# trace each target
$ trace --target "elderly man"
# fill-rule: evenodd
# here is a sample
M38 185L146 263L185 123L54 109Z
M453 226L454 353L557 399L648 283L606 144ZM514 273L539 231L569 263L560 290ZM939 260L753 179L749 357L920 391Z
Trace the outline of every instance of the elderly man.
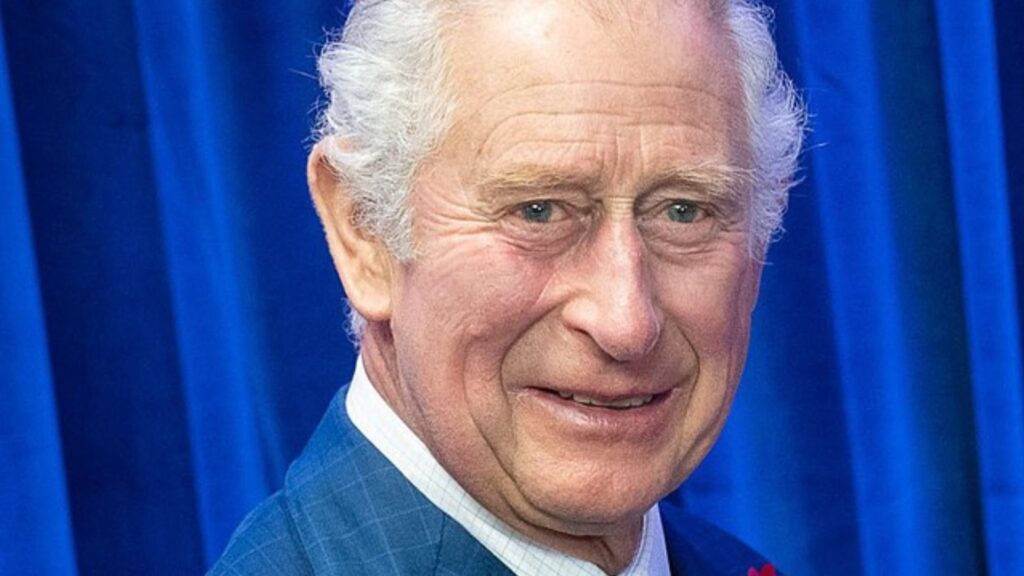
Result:
M342 37L326 47L319 64L330 101L309 165L309 180L333 259L351 305L361 356L350 386L342 389L309 445L289 470L284 488L247 517L213 574L745 574L765 561L725 533L657 502L683 482L705 456L723 427L744 362L764 251L780 219L802 137L802 110L776 60L764 13L743 0L366 0L355 3Z

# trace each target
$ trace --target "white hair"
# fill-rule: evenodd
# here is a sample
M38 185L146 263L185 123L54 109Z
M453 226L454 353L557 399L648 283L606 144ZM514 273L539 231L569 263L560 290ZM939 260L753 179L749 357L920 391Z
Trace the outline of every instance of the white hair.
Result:
M356 224L378 237L399 261L413 258L412 221L408 198L418 166L440 144L447 132L454 105L454 94L450 94L443 38L456 0L353 0L343 32L326 44L319 58L320 79L329 99L317 125L317 139L326 141L326 159L342 180L354 201ZM750 251L753 258L762 258L771 240L780 229L789 189L794 185L798 156L802 146L806 117L804 106L787 75L781 68L771 34L771 10L749 0L718 0L715 7L725 10L725 25L736 46L752 157L752 199L750 205ZM350 308L350 332L358 340L366 322Z
M750 219L751 255L762 259L769 243L781 229L782 218L788 202L788 192L796 183L797 161L802 148L806 124L806 110L788 75L781 68L770 29L772 14L768 8L743 0L727 0L727 28L737 46L740 78L743 86L747 126L753 165L753 180Z

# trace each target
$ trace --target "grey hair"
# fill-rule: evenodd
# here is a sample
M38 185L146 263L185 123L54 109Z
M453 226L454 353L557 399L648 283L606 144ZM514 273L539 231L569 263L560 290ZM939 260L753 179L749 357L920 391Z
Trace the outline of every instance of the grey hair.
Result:
M356 208L356 223L379 238L398 259L407 260L412 257L411 218L406 202L418 164L442 138L446 130L452 105L447 95L446 66L442 48L441 3L435 0L364 0L353 2L342 34L327 43L320 55L318 65L322 85L328 95L328 105L321 113L317 129L318 140L327 142L327 161L344 182Z
M343 32L326 44L319 58L319 72L329 101L320 116L316 136L327 145L326 157L354 200L356 224L378 237L399 261L413 259L412 222L408 198L418 166L442 141L449 127L455 98L450 94L444 44L445 26L455 0L354 0ZM753 194L750 215L750 256L762 259L770 242L780 229L789 189L793 186L807 118L802 101L779 63L771 31L771 10L749 0L720 0L715 8L724 6L726 27L736 45L753 166L752 174ZM354 339L360 338L366 322L350 308L350 332Z
M788 203L788 192L796 183L796 173L806 127L806 108L787 74L782 70L771 33L772 13L768 8L742 0L728 0L726 25L738 50L739 73L744 92L747 127L753 166L753 198L751 203L750 224L751 256L763 259L770 241L781 231L782 218Z

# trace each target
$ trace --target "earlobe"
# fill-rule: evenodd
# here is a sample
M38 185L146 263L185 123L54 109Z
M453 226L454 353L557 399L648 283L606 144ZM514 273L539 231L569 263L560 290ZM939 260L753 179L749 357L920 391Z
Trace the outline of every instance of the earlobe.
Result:
M332 259L347 296L352 306L361 316L369 321L386 321L390 319L392 306L391 293L393 278L393 261L387 249L375 235L357 225L356 208L353 198L343 178L330 164L326 155L329 145L341 145L327 138L316 144L308 159L307 174L312 198L323 227Z

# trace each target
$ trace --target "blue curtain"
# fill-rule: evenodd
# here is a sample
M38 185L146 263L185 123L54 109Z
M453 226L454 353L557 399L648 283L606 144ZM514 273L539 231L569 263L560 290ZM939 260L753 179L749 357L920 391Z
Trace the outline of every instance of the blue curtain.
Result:
M214 560L243 514L276 487L354 361L345 333L342 296L304 185L304 161L318 97L314 56L327 28L338 27L345 16L338 1L210 3L200 0L0 0L0 457L0 574L198 574ZM1024 261L1024 6L1019 0L792 0L775 3L780 53L811 107L813 129L783 236L769 255L747 373L721 443L676 497L756 546L790 574L1016 574L1024 565L1024 383L1021 338Z

